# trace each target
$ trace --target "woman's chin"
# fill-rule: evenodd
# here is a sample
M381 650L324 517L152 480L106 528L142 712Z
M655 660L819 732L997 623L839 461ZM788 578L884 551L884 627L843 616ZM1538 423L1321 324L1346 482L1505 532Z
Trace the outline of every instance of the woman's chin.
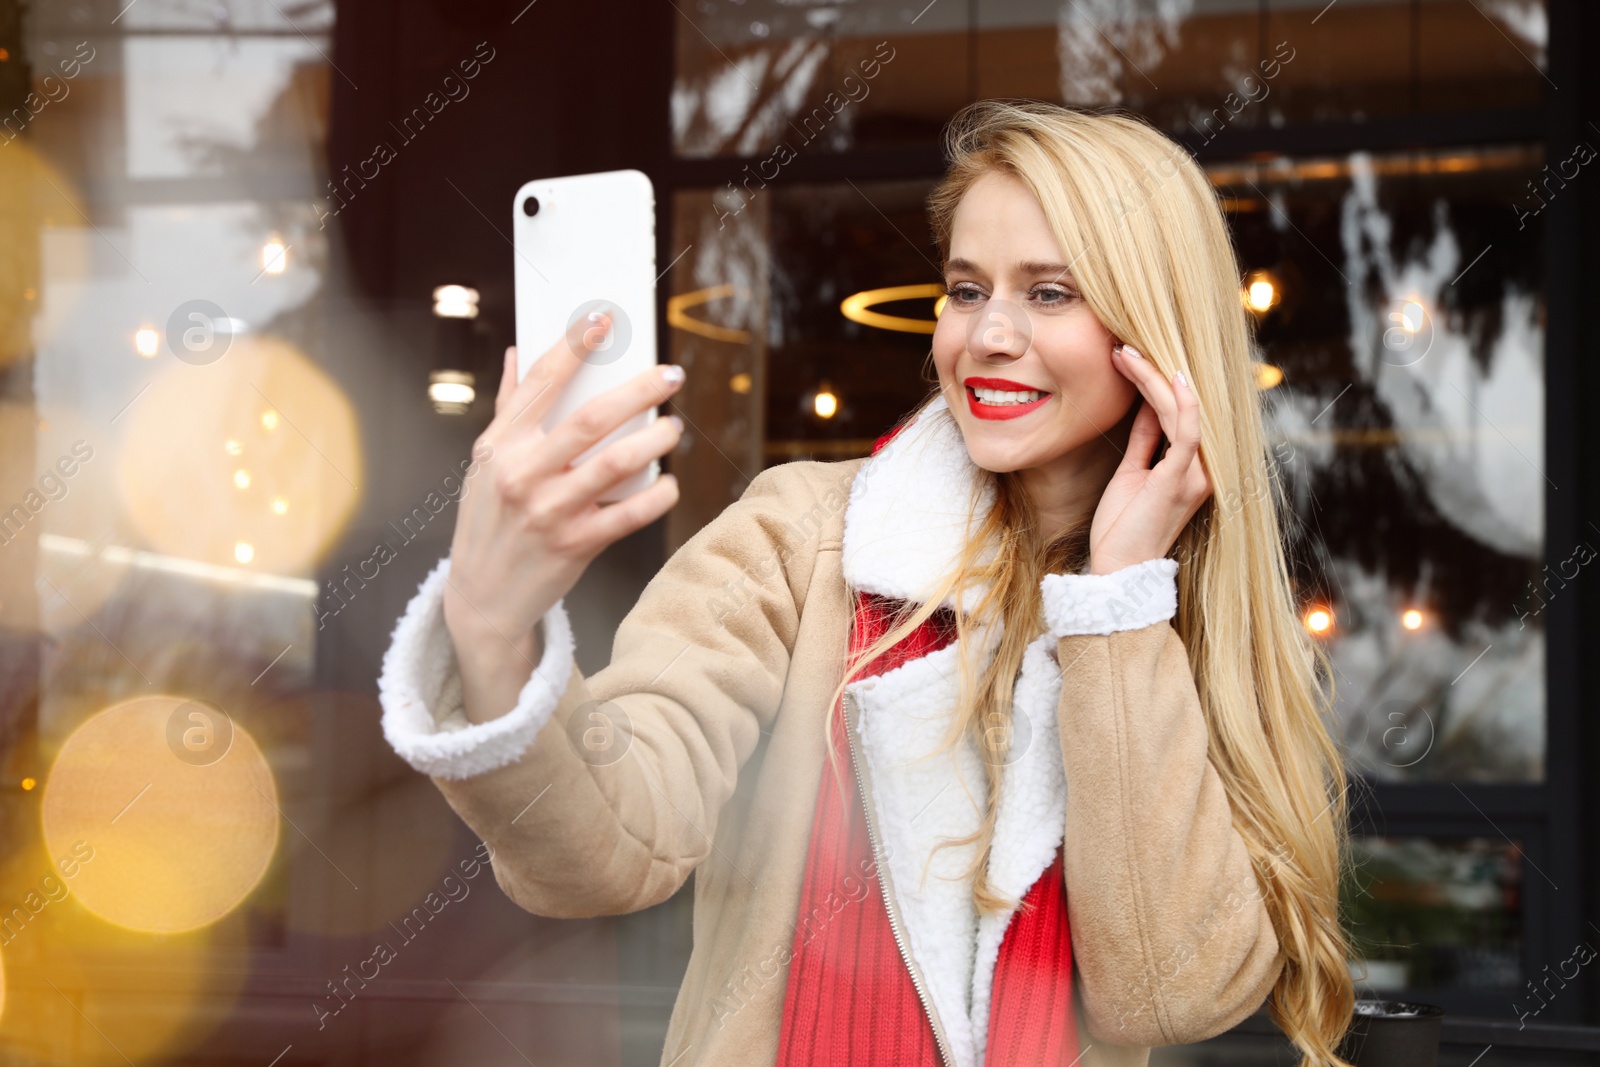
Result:
M967 435L965 439L969 457L976 466L992 473L1004 473L1023 469L1032 465L1029 452L1014 446L999 446L998 442L974 439L983 435L983 431L979 430L976 435Z

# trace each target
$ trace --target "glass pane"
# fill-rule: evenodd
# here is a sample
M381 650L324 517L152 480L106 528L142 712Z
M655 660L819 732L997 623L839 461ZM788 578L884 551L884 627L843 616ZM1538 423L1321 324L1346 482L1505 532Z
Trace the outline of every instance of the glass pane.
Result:
M1563 584L1553 568L1542 574L1544 499L1542 229L1532 185L1544 161L1537 146L1509 146L1438 154L1288 160L1212 170L1228 205L1248 284L1261 300L1259 339L1264 360L1283 375L1264 395L1300 528L1295 564L1308 625L1325 637L1335 665L1338 709L1353 770L1390 780L1540 781L1543 777L1545 714L1543 605Z
M1405 990L1492 990L1512 996L1522 983L1522 883L1524 876L1520 845L1496 837L1455 841L1359 836L1352 840L1353 865L1342 893L1344 911L1361 957L1352 961L1352 972L1370 996Z
M1478 4L1468 0L1273 0L988 0L972 5L871 0L843 6L790 4L775 0L702 0L680 9L673 111L675 150L682 156L740 155L766 157L794 152L934 141L944 120L961 104L980 97L1029 97L1078 104L1127 106L1172 132L1210 139L1227 127L1538 106L1549 83L1544 71L1547 24L1544 2Z
M797 459L833 460L868 454L874 439L918 401L924 388L920 375L938 291L937 252L929 238L924 203L932 181L778 185L742 198L723 190L694 190L676 194L673 242L688 250L672 269L668 316L671 358L691 369L688 383L675 401L698 437L676 459L684 482L697 488L668 518L669 549L683 542L734 498L760 468ZM906 321L891 329L847 317L841 306L853 295L877 313ZM879 292L907 286L921 288L912 294Z
M767 157L781 167L791 153L932 140L946 117L970 96L966 7L950 3L900 3L878 0L838 7L787 4L777 0L701 0L693 6L681 5L676 38L676 73L672 101L673 145L680 157L738 155Z

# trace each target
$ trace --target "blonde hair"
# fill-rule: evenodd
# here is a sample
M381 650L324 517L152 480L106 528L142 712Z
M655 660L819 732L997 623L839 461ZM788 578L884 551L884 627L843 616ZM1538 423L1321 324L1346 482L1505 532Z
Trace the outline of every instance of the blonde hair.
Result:
M1039 103L984 100L961 109L944 133L949 171L927 200L941 259L948 260L955 207L977 178L996 169L1021 180L1039 202L1088 307L1108 331L1137 349L1168 377L1182 369L1201 398L1202 452L1214 492L1178 537L1173 554L1181 563L1176 628L1189 657L1209 735L1208 755L1227 791L1237 828L1248 848L1285 963L1268 1001L1271 1017L1311 1064L1348 1065L1333 1052L1350 1023L1354 1002L1349 939L1340 922L1339 877L1349 864L1347 779L1341 755L1324 722L1334 698L1330 658L1298 620L1282 532L1294 515L1268 462L1262 411L1252 365L1251 325L1239 297L1240 272L1216 191L1189 153L1136 115ZM975 470L995 490L990 514L978 518L955 568L920 603L900 602L880 637L851 657L830 707L865 664L894 646L934 614L944 599L978 580L989 587L968 616L955 612L956 641L967 642L979 621L1001 618L1001 639L978 680L961 648L960 701L948 742L970 734L983 757L987 782L986 816L977 833L958 842L979 845L972 870L974 902L982 914L1013 904L995 895L986 877L1005 760L1013 686L1026 646L1044 630L1039 582L1048 573L1078 573L1087 561L1088 519L1044 543L1017 474ZM939 395L937 387L900 425L915 421ZM986 563L982 552L991 542L999 548Z

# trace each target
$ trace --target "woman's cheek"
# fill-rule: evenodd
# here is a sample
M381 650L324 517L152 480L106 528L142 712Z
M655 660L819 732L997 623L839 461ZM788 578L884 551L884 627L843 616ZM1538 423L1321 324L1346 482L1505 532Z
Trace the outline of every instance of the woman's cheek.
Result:
M939 318L932 338L931 346L935 367L942 379L953 380L955 365L965 344L960 313L946 309Z

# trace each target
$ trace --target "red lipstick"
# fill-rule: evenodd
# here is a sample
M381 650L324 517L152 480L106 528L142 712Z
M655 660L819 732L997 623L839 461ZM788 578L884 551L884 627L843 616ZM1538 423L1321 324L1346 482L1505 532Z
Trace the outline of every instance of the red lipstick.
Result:
M1046 403L1051 396L1048 392L1026 384L1003 378L969 377L962 382L970 411L975 417L992 420L1012 419L1031 412ZM991 389L1015 392L1037 391L1043 394L1038 400L1026 403L1014 403L1001 405L987 404L980 400L975 392L976 388Z

